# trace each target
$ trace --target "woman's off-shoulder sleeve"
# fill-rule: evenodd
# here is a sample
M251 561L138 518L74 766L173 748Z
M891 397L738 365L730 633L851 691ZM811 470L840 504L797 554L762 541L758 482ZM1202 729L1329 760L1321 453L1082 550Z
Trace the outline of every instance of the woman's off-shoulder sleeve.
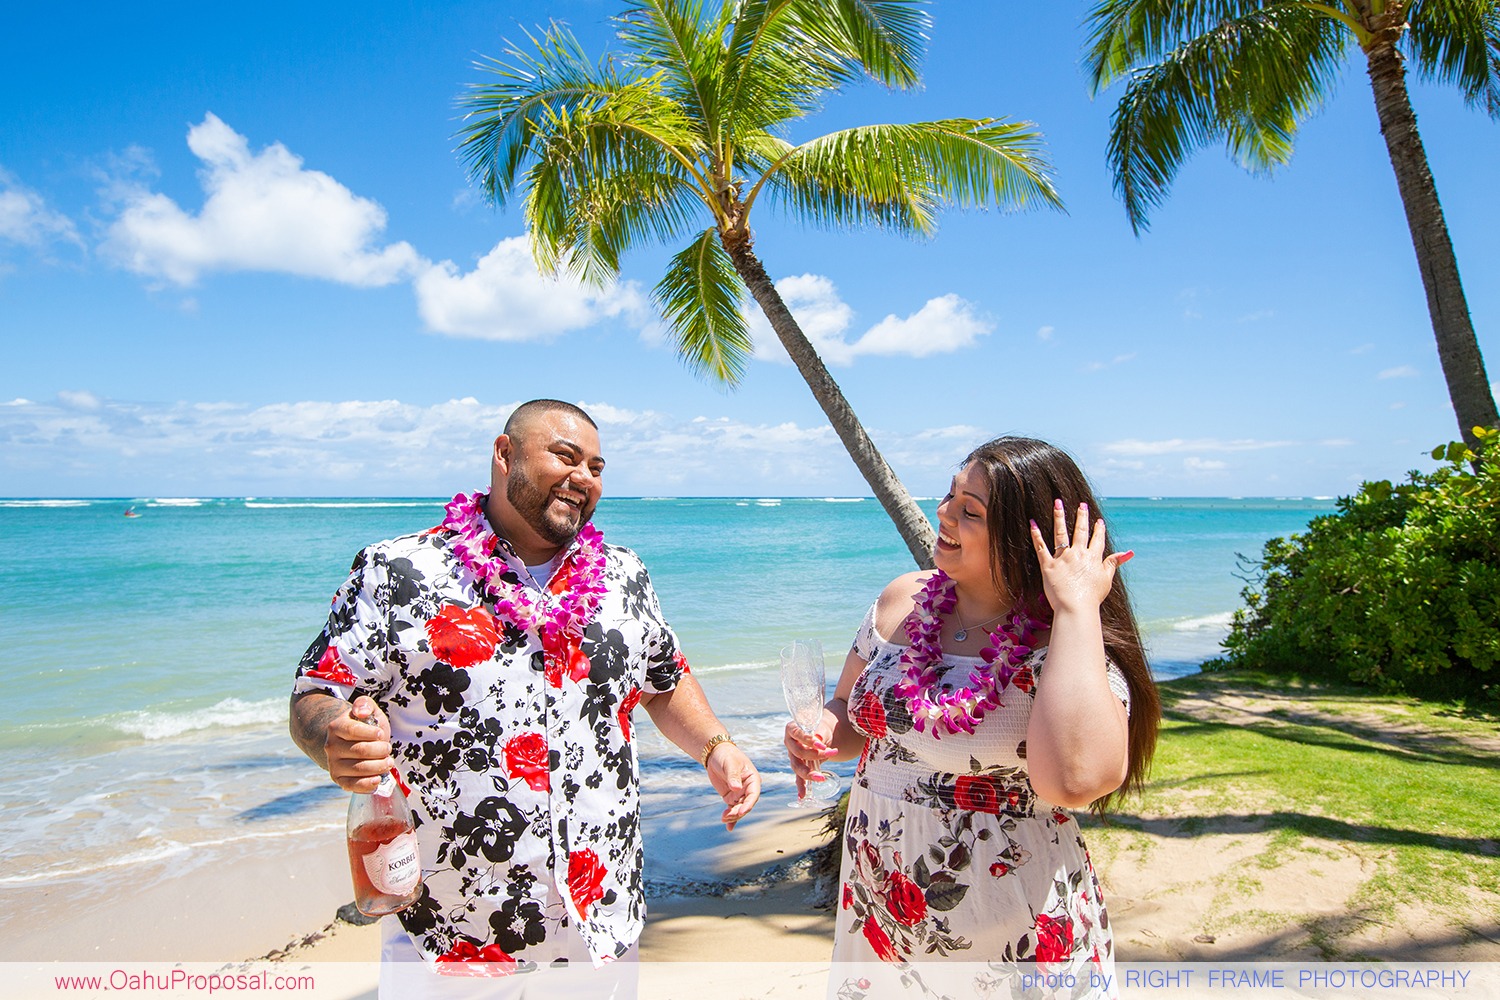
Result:
M871 605L859 627L853 642L852 649L857 656L868 663L875 654L876 645L879 639L875 629L876 603Z

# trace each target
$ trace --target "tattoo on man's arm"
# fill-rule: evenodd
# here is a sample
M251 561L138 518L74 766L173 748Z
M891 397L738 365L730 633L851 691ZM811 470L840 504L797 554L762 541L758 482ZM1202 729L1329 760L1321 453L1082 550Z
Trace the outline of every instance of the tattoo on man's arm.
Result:
M290 713L290 733L294 742L309 758L327 771L328 765L326 747L327 731L330 724L348 711L348 704L331 696L309 692L293 696Z

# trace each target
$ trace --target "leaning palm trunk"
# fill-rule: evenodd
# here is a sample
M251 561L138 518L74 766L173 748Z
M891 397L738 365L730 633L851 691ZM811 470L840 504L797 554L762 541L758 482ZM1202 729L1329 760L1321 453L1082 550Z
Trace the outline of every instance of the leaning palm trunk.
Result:
M747 241L725 240L725 246L741 279L757 302L862 475L896 527L920 569L931 569L935 537L929 522L872 441L835 380L785 304Z
M1133 228L1143 230L1147 209L1161 201L1181 163L1196 149L1221 139L1244 165L1267 170L1289 162L1298 126L1326 100L1352 40L1364 54L1377 112L1413 242L1446 385L1462 437L1472 451L1481 452L1473 428L1500 424L1500 419L1460 281L1456 259L1407 90L1406 73L1461 89L1466 101L1500 120L1500 0L1108 0L1094 0L1088 58L1096 92L1118 80L1129 80L1111 123L1110 159Z
M1400 28L1385 35L1376 35L1366 53L1374 100L1409 227L1426 296L1440 362L1463 439L1473 451L1479 451L1473 428L1500 426L1500 420L1466 302L1453 247L1408 94L1402 55L1395 47Z
M897 88L915 86L928 23L925 0L633 0L617 19L628 56L591 64L572 35L555 25L526 52L513 48L491 67L497 80L471 92L461 148L474 178L498 205L523 185L537 266L548 274L564 267L596 283L617 278L623 253L638 242L695 236L672 260L652 293L681 358L701 375L730 386L738 384L753 350L743 295L748 287L918 565L930 569L935 536L925 517L880 454L751 250L751 211L762 198L781 200L795 215L834 229L878 226L888 232L930 237L941 208L1060 206L1036 129L1029 123L987 117L854 126L793 145L784 136L789 124L818 110L824 95L864 78Z

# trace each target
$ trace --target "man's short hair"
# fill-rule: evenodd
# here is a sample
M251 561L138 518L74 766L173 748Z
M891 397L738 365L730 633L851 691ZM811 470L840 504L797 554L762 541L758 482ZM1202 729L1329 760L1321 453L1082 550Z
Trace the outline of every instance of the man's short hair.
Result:
M520 404L508 418L503 431L507 436L514 436L517 430L530 420L548 413L561 411L582 419L597 430L599 425L584 410L573 404L554 399L536 399Z

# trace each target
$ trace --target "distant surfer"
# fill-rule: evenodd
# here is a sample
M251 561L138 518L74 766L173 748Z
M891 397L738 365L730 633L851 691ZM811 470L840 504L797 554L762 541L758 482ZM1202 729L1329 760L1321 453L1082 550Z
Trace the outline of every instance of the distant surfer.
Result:
M127 506L124 512L124 516L128 518L135 518L141 515L137 512L136 512L133 506Z

